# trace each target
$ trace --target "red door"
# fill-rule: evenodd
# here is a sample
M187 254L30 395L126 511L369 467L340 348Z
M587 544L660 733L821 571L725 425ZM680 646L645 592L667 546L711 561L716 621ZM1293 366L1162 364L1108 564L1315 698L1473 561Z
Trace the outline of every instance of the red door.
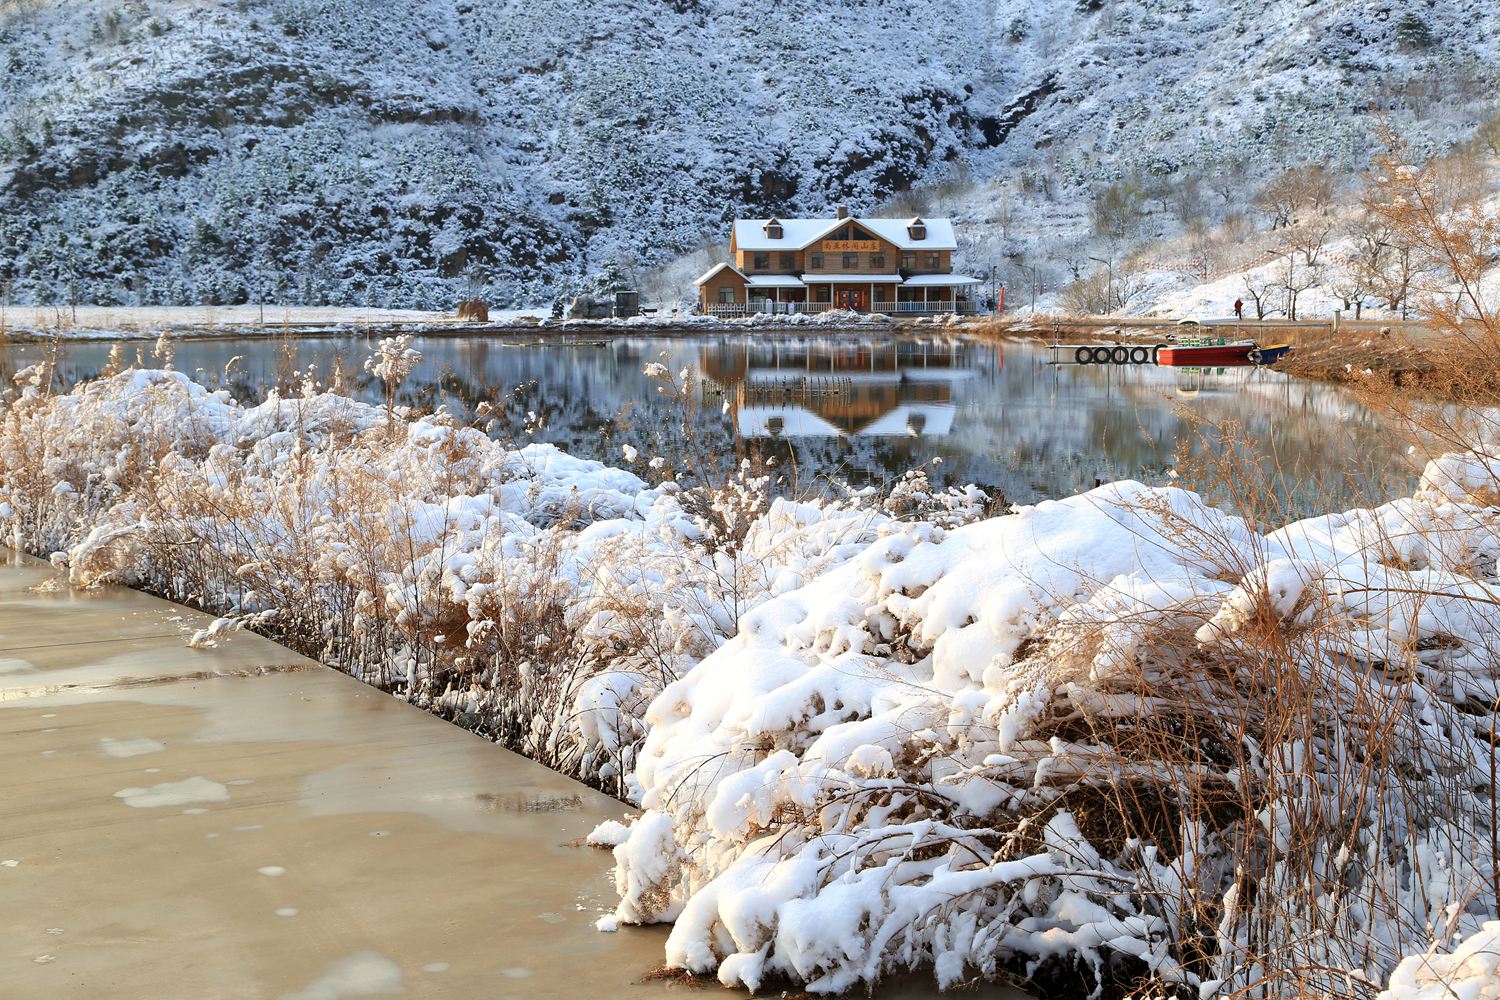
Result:
M839 309L858 311L865 311L865 291L860 289L839 289L836 293L836 304Z

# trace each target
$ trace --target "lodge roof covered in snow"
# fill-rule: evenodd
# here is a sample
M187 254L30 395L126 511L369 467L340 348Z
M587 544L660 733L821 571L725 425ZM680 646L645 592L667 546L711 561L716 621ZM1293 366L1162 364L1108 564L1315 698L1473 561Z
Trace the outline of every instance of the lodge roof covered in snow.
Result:
M879 219L875 218L838 217L806 219L739 219L734 222L732 245L740 250L797 250L804 249L840 227L853 223L902 250L956 250L957 246L952 221L946 218ZM778 231L782 234L778 238L773 235Z

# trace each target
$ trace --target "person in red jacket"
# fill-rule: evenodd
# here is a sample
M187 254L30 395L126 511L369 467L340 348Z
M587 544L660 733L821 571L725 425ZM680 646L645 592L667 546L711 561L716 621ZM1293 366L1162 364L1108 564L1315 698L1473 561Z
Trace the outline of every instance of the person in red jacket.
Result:
M1235 315L1237 319L1243 319L1243 310L1244 304L1242 300L1237 298L1234 304Z

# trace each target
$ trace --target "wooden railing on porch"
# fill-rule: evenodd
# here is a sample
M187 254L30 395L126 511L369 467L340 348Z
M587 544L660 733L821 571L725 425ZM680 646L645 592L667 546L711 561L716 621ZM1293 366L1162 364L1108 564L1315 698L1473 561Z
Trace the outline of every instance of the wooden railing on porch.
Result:
M773 302L768 300L751 304L710 304L707 308L707 314L717 318L735 318L761 314L784 315L798 313L822 313L836 308L832 302ZM963 315L972 315L979 311L977 303L961 300L956 303L952 301L910 302L876 302L860 312L870 312L890 315L913 316L956 313Z

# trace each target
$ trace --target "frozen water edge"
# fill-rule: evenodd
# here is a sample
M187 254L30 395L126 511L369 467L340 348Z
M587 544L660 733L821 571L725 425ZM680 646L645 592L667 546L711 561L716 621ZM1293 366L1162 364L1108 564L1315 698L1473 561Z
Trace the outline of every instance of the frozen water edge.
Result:
M889 329L898 326L951 326L976 317L923 316L901 317L836 310L804 314L755 314L743 317L719 318L682 311L617 319L552 319L547 309L492 310L488 323L459 320L453 314L412 310L367 310L354 307L313 307L267 308L263 315L256 306L187 307L79 307L75 312L64 307L9 307L3 327L14 341L79 340L154 340L165 331L177 336L198 338L311 337L397 330L419 335L468 334L478 331L501 333L639 333L653 331L728 332L754 330Z
M1402 958L1480 931L1496 904L1489 890L1487 706L1497 698L1495 588L1500 529L1486 500L1498 469L1476 455L1435 461L1416 496L1260 533L1189 492L1125 482L983 520L971 498L915 491L917 516L905 521L871 503L767 502L749 477L702 495L542 447L512 450L439 417L418 420L315 391L246 408L173 372L129 371L51 398L29 388L7 412L1 516L17 544L62 553L75 583L184 581L228 616L295 610L290 639L333 635L322 656L438 712L479 721L542 760L623 792L646 810L626 831L611 826L594 839L615 850L620 922L674 921L668 963L752 988L785 976L826 992L850 988L912 965L931 966L941 984L1070 957L1098 974L1122 956L1160 979L1216 993L1255 990L1284 947L1330 973L1382 982ZM1127 781L1185 794L1208 783L1246 810L1236 824L1203 816L1155 827L1156 844L1112 841L1089 821L1101 793ZM1130 747L1139 720L1158 716L1180 727L1247 718L1237 739L1204 727L1200 753L1163 759ZM1278 737L1261 723L1276 690L1305 687L1316 732ZM1402 766L1371 781L1354 749L1372 711L1395 735L1387 750ZM1185 967L1174 934L1187 902L1216 916L1207 958ZM1246 902L1245 859L1257 862L1257 898L1288 904L1271 914ZM1238 677L1280 649L1265 691ZM1309 879L1339 887L1299 910ZM152 456L148 469L120 464L127 444ZM1397 901L1389 910L1356 905L1373 894ZM40 462L40 483L12 473ZM1395 842L1381 810L1400 813Z

